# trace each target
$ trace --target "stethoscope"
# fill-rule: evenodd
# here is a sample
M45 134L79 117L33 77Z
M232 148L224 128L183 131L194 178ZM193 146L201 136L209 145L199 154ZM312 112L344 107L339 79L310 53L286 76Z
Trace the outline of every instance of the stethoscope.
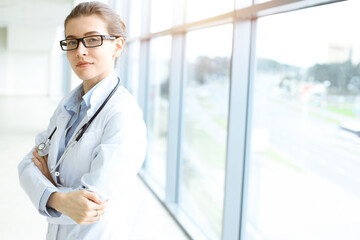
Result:
M65 158L65 157L71 148L72 149L75 145L81 138L92 122L112 96L115 92L119 86L120 82L120 78L118 78L118 81L116 85L105 100L104 101L100 107L88 122L83 125L80 130L79 129L75 135L74 140L69 143L61 157L55 166L50 169L50 173L56 172L55 173L56 176L60 176L58 171L54 172L60 164ZM48 138L45 142L39 144L37 148L38 148L38 153L40 156L44 156L48 155L50 147L50 142L52 137L58 128L56 126L55 128Z

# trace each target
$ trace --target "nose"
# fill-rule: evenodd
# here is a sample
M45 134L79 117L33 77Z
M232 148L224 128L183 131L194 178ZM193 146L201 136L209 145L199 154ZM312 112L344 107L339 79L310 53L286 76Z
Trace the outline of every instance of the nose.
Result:
M77 50L76 48L77 54L78 55L87 55L88 51L86 47L84 45L82 41L80 41Z

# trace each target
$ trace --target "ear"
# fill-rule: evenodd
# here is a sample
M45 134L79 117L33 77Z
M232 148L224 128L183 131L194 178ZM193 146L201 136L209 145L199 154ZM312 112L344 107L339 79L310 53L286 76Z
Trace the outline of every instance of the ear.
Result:
M115 39L115 48L114 55L115 57L119 57L123 49L124 45L124 38L120 37L119 37Z

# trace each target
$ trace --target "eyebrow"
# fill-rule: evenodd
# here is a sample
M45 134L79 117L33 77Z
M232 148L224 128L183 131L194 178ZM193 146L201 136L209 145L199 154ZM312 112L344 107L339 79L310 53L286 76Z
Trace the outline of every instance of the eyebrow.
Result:
M84 36L95 35L100 35L100 33L96 31L91 31L86 33L85 32ZM73 35L68 35L67 37L66 35L66 39L73 39L77 37Z

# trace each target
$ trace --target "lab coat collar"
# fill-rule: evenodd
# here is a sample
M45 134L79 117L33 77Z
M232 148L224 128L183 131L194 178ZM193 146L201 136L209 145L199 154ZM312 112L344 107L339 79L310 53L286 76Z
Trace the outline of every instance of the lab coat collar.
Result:
M64 100L64 104L63 104L65 109L68 113L73 112L77 112L80 104L79 104L82 100L82 96L84 92L83 89L83 84L81 84L75 88Z
M87 118L90 119L92 115L93 115L103 102L115 86L117 82L117 76L115 72L113 72L102 80L89 91L90 95L85 94L83 98L88 108L87 114ZM77 112L80 104L82 100L82 96L84 92L83 88L83 84L81 84L71 91L71 93L64 98L63 103L64 108L68 114L65 115L70 114L70 111Z
M82 96L83 101L87 108L88 110L91 106L91 101L92 95L96 88L104 82L102 81L101 81L98 83L90 89L87 93Z
M117 76L115 72L112 72L97 85L90 99L90 108L87 112L87 113L88 118L92 118L91 117L97 110L107 97L115 86L117 82Z

